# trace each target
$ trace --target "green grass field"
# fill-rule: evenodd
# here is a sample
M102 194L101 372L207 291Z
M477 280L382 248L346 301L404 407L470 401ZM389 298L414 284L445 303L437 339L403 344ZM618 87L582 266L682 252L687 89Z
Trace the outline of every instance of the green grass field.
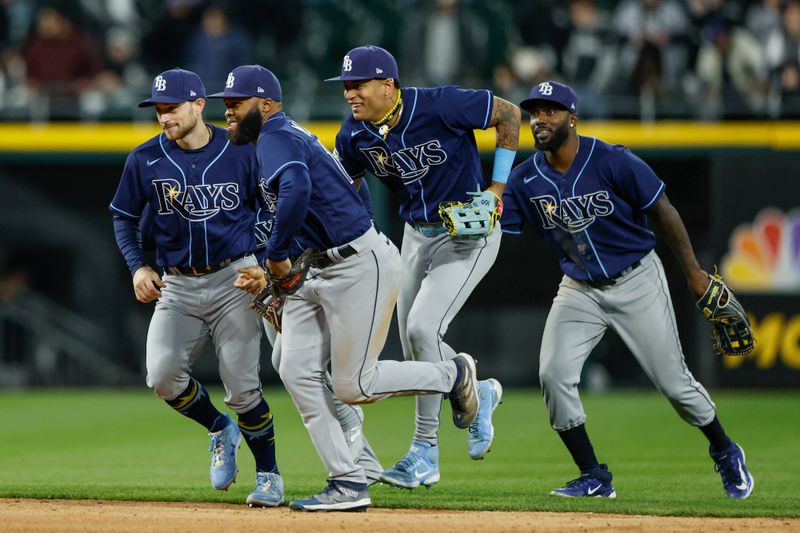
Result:
M798 441L800 437L800 392L743 392L714 394L720 418L731 435L745 448L749 467L757 482L749 500L731 501L724 496L719 478L707 453L707 444L700 432L680 421L664 398L655 393L635 392L584 396L589 428L599 459L610 464L618 499L563 499L547 495L549 490L576 476L576 470L556 434L550 429L538 390L509 390L495 415L496 439L492 451L484 461L472 461L466 454L466 432L452 427L449 406L444 407L441 434L441 482L428 490L407 491L379 485L371 490L374 507L384 507L524 511L583 511L643 514L711 516L800 516ZM229 492L213 491L208 480L208 439L203 429L169 409L147 390L79 390L0 392L0 410L7 433L0 443L0 497L70 498L243 503L254 482L254 463L245 444L241 447L239 480ZM279 464L286 483L287 500L314 494L324 486L326 474L288 395L281 389L269 389L265 394L275 414ZM412 434L413 398L396 398L366 407L365 431L385 466L389 466L406 451ZM211 398L221 407L222 391L215 390Z

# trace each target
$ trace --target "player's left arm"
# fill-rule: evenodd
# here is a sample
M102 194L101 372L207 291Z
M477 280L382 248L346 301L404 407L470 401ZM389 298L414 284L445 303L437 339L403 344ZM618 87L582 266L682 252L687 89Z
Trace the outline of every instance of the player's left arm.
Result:
M307 215L311 194L311 180L306 166L296 164L285 168L273 179L278 180L278 198L271 236L267 244L267 268L276 275L284 275L291 269L291 262L288 257L293 238L302 225Z
M652 207L646 212L657 227L679 261L686 277L689 288L694 295L698 298L704 294L709 283L709 274L701 268L695 254L687 231L681 217L664 192Z
M494 127L496 131L496 146L492 182L487 190L495 194L498 198L502 198L506 183L512 168L519 142L519 135L521 119L521 112L517 106L502 98L493 95L493 107L489 127Z

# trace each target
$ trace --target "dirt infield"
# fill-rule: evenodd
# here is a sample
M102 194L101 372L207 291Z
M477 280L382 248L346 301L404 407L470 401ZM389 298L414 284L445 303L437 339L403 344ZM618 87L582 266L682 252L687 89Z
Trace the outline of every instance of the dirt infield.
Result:
M630 531L691 532L724 531L731 533L759 531L779 532L800 531L800 519L663 517L577 513L478 512L371 509L366 513L330 513L312 514L291 512L285 507L274 509L250 509L244 506L226 504L170 503L14 499L0 499L0 530L11 532L51 531L56 532L152 532L223 531L227 533L271 530L301 532L345 531L352 533L360 531L449 532L467 533L493 531L525 532L548 531L590 532L595 531Z

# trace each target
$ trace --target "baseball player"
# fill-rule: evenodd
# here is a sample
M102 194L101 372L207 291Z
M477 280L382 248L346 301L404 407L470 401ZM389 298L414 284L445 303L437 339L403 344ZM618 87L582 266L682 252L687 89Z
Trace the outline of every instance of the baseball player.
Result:
M476 417L479 406L474 360L464 353L453 360L438 363L377 361L385 341L400 282L400 258L396 247L376 229L352 182L333 155L311 134L282 112L280 84L271 71L254 64L235 68L229 75L224 91L212 96L224 98L229 137L236 144L255 142L262 184L275 199L272 232L266 247L266 267L277 277L294 271L288 254L295 239L313 250L312 265L303 284L301 276L293 276L293 292L285 297L282 320L280 375L299 412L322 461L328 469L329 483L323 491L309 498L290 502L290 509L304 511L364 511L371 501L363 469L353 462L323 375L329 364L332 387L338 399L351 404L374 402L392 396L418 394L449 394L457 427L467 428Z
M344 120L336 139L336 153L348 175L357 182L369 171L399 196L400 216L405 222L402 250L403 279L397 306L399 331L405 359L430 362L446 361L456 357L456 351L443 341L449 325L495 260L500 246L501 232L495 231L478 239L451 239L438 213L440 203L447 201L466 201L472 196L483 197L497 207L512 165L518 143L520 113L517 107L485 90L469 90L456 87L400 88L396 61L389 52L377 46L368 45L354 48L345 55L340 76L325 81L343 81L345 96L353 115ZM415 432L408 453L382 475L383 482L404 488L429 487L439 481L438 433L442 396L418 396L416 403ZM468 453L474 459L482 459L489 450L494 437L491 415L502 399L502 389L496 380L484 380L479 385L482 409L468 433ZM491 185L485 187L473 129L496 128L497 144Z
M151 97L138 105L142 107L153 106L163 132L134 149L128 156L116 194L110 204L117 243L131 271L136 299L143 303L156 302L147 337L146 362L148 386L177 411L207 428L210 438L212 487L225 491L234 482L237 474L236 454L243 438L253 453L257 469L255 488L245 500L251 506L278 506L283 500L283 481L276 463L272 412L262 396L258 373L262 330L259 317L248 308L249 297L232 285L238 276L237 268L256 264L254 231L255 207L259 198L257 161L253 147L230 144L224 130L203 122L206 91L199 77L193 72L175 68L161 73L153 82ZM238 423L215 408L205 387L190 376L192 364L209 337L213 342L219 362L220 377L226 389L225 403L238 414ZM151 233L155 243L160 273L146 264L137 225L144 213L149 213Z
M586 417L577 390L583 364L608 328L612 328L621 336L645 372L685 421L699 428L710 442L710 454L729 498L747 498L755 483L746 466L744 451L726 435L709 394L687 368L678 337L675 318L663 267L654 250L655 234L648 228L648 217L656 224L679 260L692 293L701 297L710 282L709 274L700 268L682 220L665 193L665 185L648 166L625 147L577 135L578 103L574 92L567 86L551 81L535 85L520 107L529 112L531 128L538 152L514 169L504 195L503 232L518 235L525 223L533 226L559 257L564 274L546 322L541 345L539 377L552 428L557 431L580 471L580 476L550 494L571 497L616 497L610 470L597 460L585 426Z
M349 405L336 398L330 379L329 373L325 372L325 384L331 395L335 406L338 419L352 457L363 469L369 485L378 482L383 469L363 430L364 413L360 405ZM266 283L263 269L259 266L238 267L239 276L233 285L256 295ZM260 208L257 212L256 235L258 249L264 249L271 233L274 215L274 211ZM268 339L273 347L272 354L272 363L277 372L280 367L281 355L281 337L274 327L264 318L264 328ZM366 183L362 183L358 193L373 220L370 194ZM298 257L304 250L296 240L289 257Z

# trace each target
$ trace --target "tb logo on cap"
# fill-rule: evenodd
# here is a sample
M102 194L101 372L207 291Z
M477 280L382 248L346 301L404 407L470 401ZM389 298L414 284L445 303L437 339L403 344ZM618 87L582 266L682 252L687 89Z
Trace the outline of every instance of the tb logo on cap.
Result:
M542 95L548 95L546 96L552 95L553 91L553 86L548 83L550 82L544 82L539 84L539 93Z
M345 55L344 58L342 67L342 71L347 72L351 71L352 69L352 61L349 55Z
M232 72L229 74L227 78L225 88L229 89L233 87L235 78Z
M154 83L154 88L158 91L164 91L166 88L166 79L159 75L155 78Z

